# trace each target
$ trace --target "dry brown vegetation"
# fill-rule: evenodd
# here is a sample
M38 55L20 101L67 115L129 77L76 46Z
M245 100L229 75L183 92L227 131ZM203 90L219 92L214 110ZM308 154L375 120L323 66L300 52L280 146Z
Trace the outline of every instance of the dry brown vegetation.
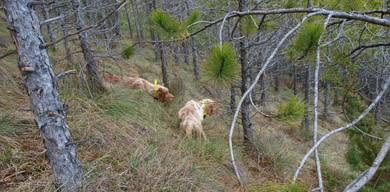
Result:
M240 191L230 160L228 148L228 131L231 121L229 110L229 95L217 93L212 87L202 85L195 81L191 66L175 65L172 58L169 63L172 92L175 96L174 102L166 103L157 102L153 98L144 96L145 93L139 90L130 90L122 86L112 88L108 93L91 97L86 90L80 87L76 76L68 76L60 81L61 98L68 107L67 111L69 127L84 169L83 189L88 191ZM19 80L20 75L16 67L16 55L0 60L0 191L54 191L53 176L46 159L40 134L35 125L31 112L22 110L29 107L28 99L23 87ZM312 145L312 141L300 137L296 128L274 119L266 118L257 113L252 120L256 134L256 145L259 151L243 153L241 144L242 130L238 128L234 138L236 156L240 170L249 191L281 191L288 185L294 171L302 157ZM223 110L220 114L206 119L203 126L210 142L200 142L196 139L190 140L178 129L179 123L177 112L188 100L199 99L209 97L219 101L218 105ZM160 64L154 61L151 46L137 51L136 56L127 62L116 62L108 59L104 60L105 70L115 74L137 75L150 81L160 77ZM343 157L348 143L345 135L339 134L320 147L322 158L328 169L346 174L347 165ZM69 69L78 68L83 59L76 55L73 64L62 60L65 53L61 52L50 52L51 62L57 73ZM303 188L314 188L316 180L313 160L309 162L300 177ZM332 119L320 121L320 136L343 123L338 117L337 112L333 111ZM291 96L292 91L286 87L279 93L282 97L270 97L269 110L276 110L279 102ZM9 39L6 31L2 30L0 34L2 39ZM0 29L5 29L5 22L1 20ZM2 48L1 53L14 48Z

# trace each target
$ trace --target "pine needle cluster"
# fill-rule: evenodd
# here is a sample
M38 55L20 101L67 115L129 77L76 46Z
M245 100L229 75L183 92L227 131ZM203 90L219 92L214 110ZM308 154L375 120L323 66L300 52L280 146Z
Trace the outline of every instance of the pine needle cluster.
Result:
M169 14L160 9L152 12L150 17L151 17L152 22L155 24L155 28L158 34L159 34L163 37L161 38L168 40L176 37L179 38L185 37L189 33L187 32L194 28L192 27L188 28L190 29L184 29L188 26L194 23L199 20L200 20L200 12L198 11L192 11L186 19L185 21L180 21Z
M151 16L151 19L155 25L155 28L158 34L163 35L161 36L165 39L171 39L175 34L175 33L179 31L181 25L179 21L175 18L173 17L169 14L160 9L156 11L154 11L152 12L150 18Z
M221 48L217 43L212 49L211 54L207 57L206 61L201 64L202 77L205 82L214 82L219 85L225 86L229 86L233 81L240 70L238 62L237 55L236 51L231 44L225 42Z
M291 122L297 119L301 119L303 117L304 113L304 111L307 106L302 100L298 100L296 95L292 97L292 98L290 101L281 103L281 104L278 109L278 119L288 124L293 125Z
M301 28L297 35L292 44L294 53L298 58L297 60L299 60L315 52L319 44L318 42L323 31L323 25L320 23L308 23L302 28Z
M127 59L128 59L134 55L135 51L136 50L134 46L130 46L126 48L122 51L122 57L126 58Z

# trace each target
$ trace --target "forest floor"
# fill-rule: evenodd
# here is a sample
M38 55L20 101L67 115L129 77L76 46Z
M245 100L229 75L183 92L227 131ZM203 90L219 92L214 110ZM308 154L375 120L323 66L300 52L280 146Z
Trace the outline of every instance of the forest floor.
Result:
M108 92L98 95L92 95L79 86L77 75L67 76L59 82L62 101L68 106L67 119L73 140L78 141L77 152L83 166L84 173L83 190L90 191L241 191L232 166L228 145L228 136L233 116L229 109L230 91L203 84L195 80L192 67L183 63L175 64L173 58L168 58L168 67L174 101L167 103L158 102L141 90L131 90L124 86L113 87ZM0 60L0 191L54 191L54 177L46 158L41 136L34 122L32 113L22 109L30 107L28 97L20 81L21 77L17 68L16 54ZM288 124L275 119L267 118L253 112L252 116L255 142L259 152L243 152L241 127L237 125L233 139L235 155L239 169L248 191L283 191L287 188L300 161L313 144L312 140L299 131L300 119ZM348 138L343 132L330 138L319 148L325 185L329 191L339 191L357 174L349 169L344 157L348 146ZM217 101L221 111L219 115L207 117L203 123L204 128L209 141L200 141L196 139L187 139L179 128L178 111L189 99L200 100L204 98L211 98ZM125 62L102 59L100 70L127 76L139 76L152 82L157 78L161 84L161 70L160 63L155 61L152 46L138 48L134 56ZM280 91L276 93L269 89L266 108L261 109L270 112L275 112L281 102L287 102L292 96L292 91L288 86L292 79L284 78ZM54 52L50 50L49 54L52 65L56 73L71 69L79 69L84 62L80 55L75 55L72 63L65 60L63 51ZM299 186L296 191L309 190L317 187L316 170L312 158L306 164L299 177ZM320 136L345 124L340 110L336 107L331 109L331 117L319 119L319 132ZM4 15L0 16L0 37L6 45L0 48L2 54L15 48L9 36ZM75 51L80 48L74 45ZM115 49L121 50L121 45Z

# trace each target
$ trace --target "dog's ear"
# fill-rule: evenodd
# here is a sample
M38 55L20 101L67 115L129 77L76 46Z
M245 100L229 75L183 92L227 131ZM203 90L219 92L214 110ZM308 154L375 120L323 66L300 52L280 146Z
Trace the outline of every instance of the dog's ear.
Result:
M220 113L218 112L220 111L215 102L209 102L208 105L207 109L206 109L209 115L212 116L214 114Z

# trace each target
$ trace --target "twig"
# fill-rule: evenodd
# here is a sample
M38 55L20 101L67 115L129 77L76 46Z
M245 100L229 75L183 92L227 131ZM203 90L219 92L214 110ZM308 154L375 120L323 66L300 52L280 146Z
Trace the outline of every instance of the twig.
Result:
M76 74L76 70L72 69L74 70L69 70L61 73L57 75L56 76L56 81L57 81L61 78L67 75L72 74Z
M6 57L17 53L17 51L15 50L10 50L12 51L8 51L8 52L1 56L0 55L0 59L2 59Z
M357 55L361 53L363 51L368 48L372 48L382 46L390 46L390 43L372 43L374 44L362 45L357 47L352 50L347 56L348 57L355 53L355 52L359 50L361 51L357 54ZM362 50L360 50L361 48Z

